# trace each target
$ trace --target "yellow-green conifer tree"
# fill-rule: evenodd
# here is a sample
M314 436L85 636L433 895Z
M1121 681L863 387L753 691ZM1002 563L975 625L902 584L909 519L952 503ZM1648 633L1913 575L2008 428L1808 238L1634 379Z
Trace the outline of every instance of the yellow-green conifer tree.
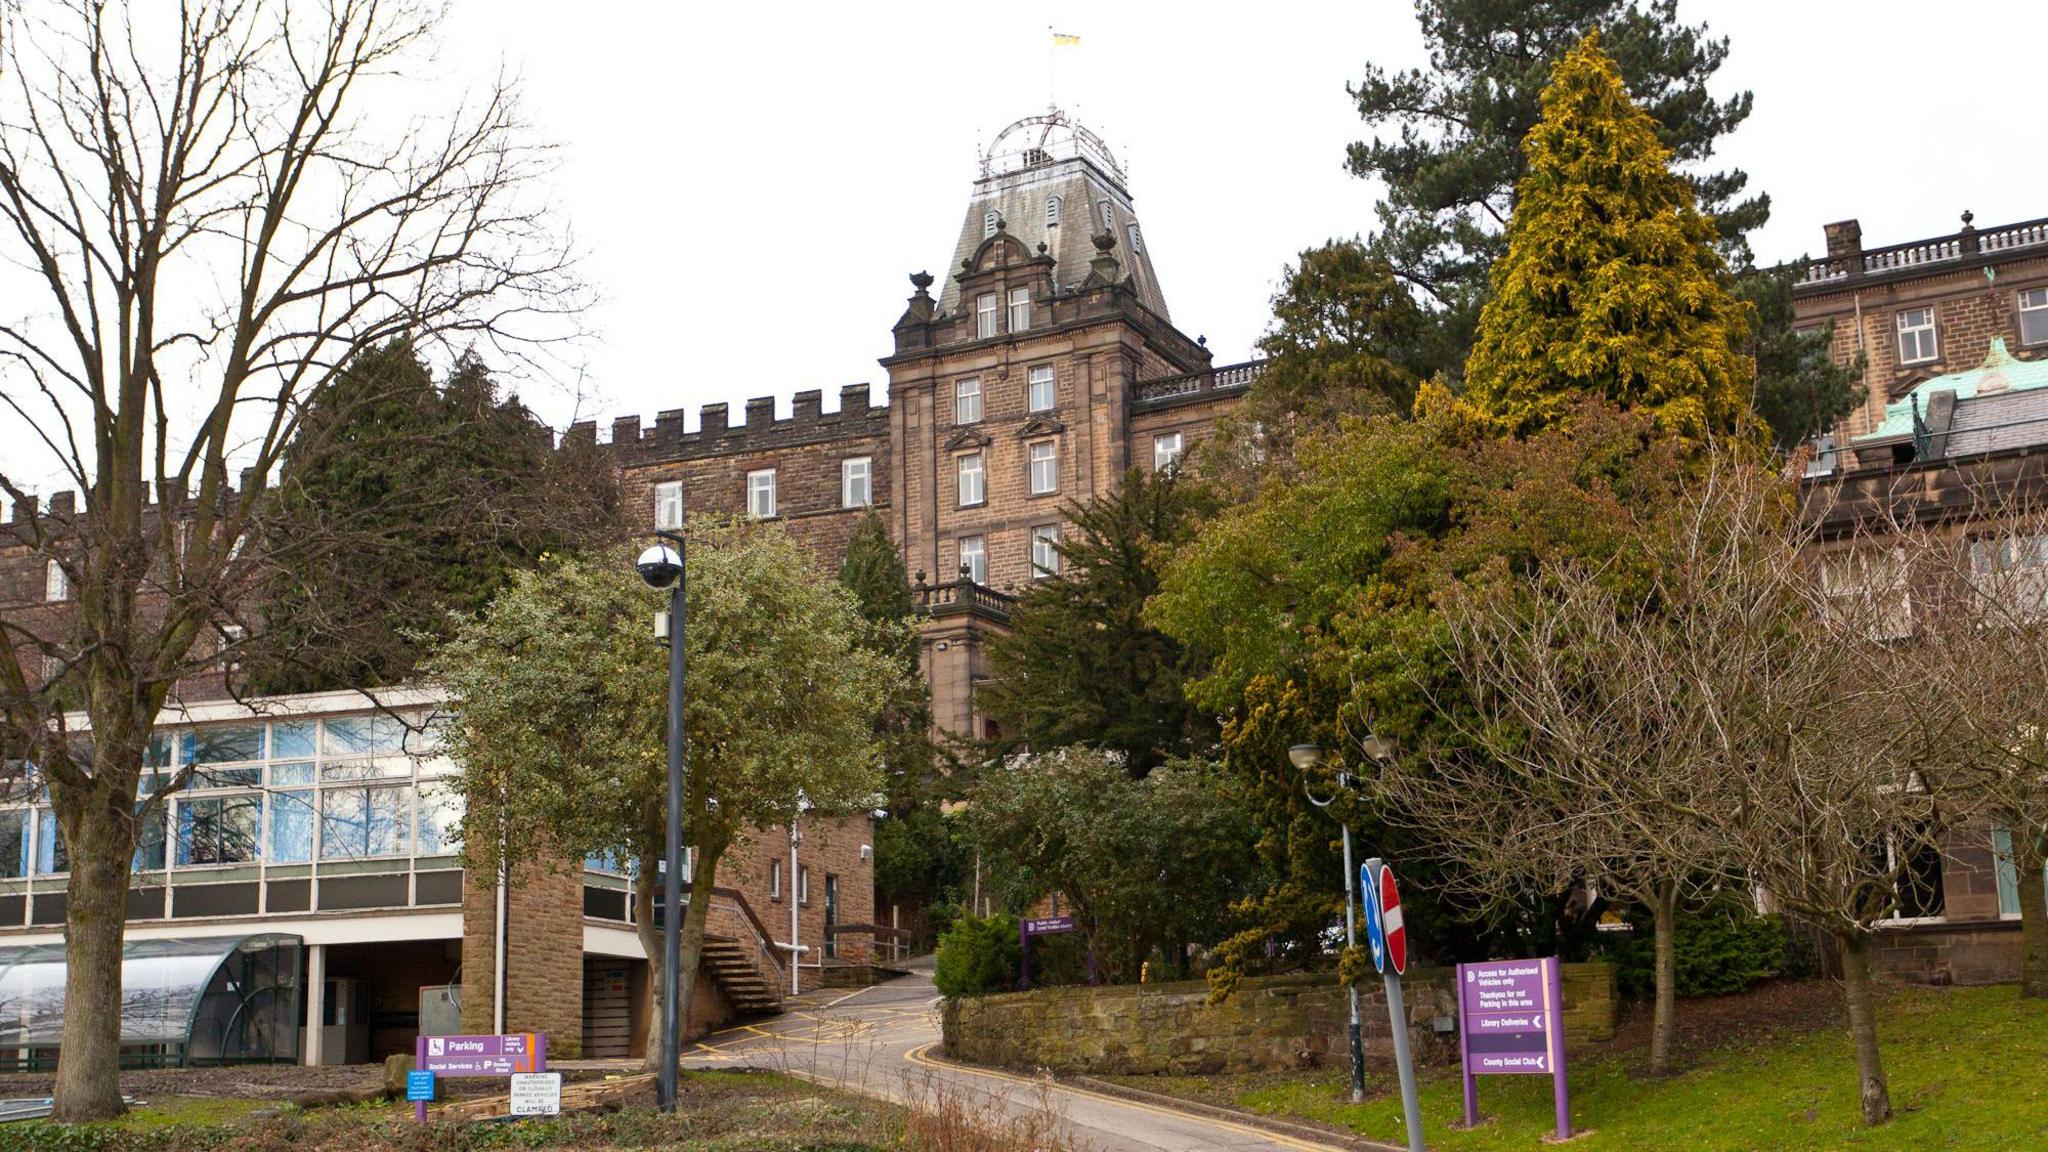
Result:
M1652 412L1665 431L1696 438L1754 429L1748 403L1754 363L1738 349L1747 332L1745 307L1730 294L1712 220L1698 211L1691 187L1670 169L1671 151L1659 142L1653 118L1633 103L1596 32L1560 60L1542 97L1542 118L1523 143L1527 164L1507 232L1508 251L1492 270L1494 293L1481 318L1477 341L1467 363L1466 405L1500 431L1524 435L1560 420L1583 394Z

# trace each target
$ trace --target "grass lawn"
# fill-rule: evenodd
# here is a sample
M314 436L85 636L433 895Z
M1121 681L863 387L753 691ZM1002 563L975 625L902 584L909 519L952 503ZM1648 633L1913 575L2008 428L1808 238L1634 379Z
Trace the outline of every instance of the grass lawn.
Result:
M1845 1027L1770 1035L1768 1041L1739 1043L1703 1054L1687 1072L1656 1081L1633 1074L1637 1060L1613 1056L1580 1059L1570 1070L1574 1126L1587 1134L1568 1146L1588 1151L1797 1152L1843 1149L1925 1152L1940 1149L2004 1150L2048 1148L2048 1004L2021 1001L2014 987L1893 990L1886 997L1880 1033L1896 1116L1877 1130L1860 1125L1855 1065ZM1550 1078L1533 1076L1487 1076L1478 1082L1482 1126L1467 1132L1450 1128L1463 1119L1460 1082L1454 1073L1425 1078L1421 1097L1428 1146L1448 1152L1537 1149L1554 1127ZM1234 1105L1250 1111L1307 1119L1404 1145L1399 1097L1383 1094L1354 1107L1342 1068L1248 1079L1236 1087ZM1392 1093L1391 1077L1375 1077L1368 1085L1373 1092ZM1160 1081L1159 1090L1186 1090L1187 1082Z

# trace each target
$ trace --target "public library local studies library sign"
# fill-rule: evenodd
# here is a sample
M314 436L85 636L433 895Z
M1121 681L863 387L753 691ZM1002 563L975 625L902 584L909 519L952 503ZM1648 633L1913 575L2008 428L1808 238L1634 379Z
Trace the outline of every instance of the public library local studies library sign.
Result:
M1459 964L1455 976L1459 990L1460 1042L1465 1123L1468 1128L1478 1123L1476 1077L1484 1075L1549 1075L1553 1078L1557 1139L1570 1139L1571 1129L1565 1061L1560 969L1558 957Z

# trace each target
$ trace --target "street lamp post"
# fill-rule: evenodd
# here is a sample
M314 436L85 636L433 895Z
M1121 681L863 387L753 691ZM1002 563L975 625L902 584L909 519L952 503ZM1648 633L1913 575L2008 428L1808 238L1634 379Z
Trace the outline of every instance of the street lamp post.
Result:
M1348 1034L1351 1063L1351 1098L1353 1103L1362 1102L1364 1095L1364 1058L1357 986L1353 982L1349 987L1349 1017ZM1347 950L1356 947L1353 848L1348 820L1341 820L1345 901L1345 934ZM1319 745L1299 744L1289 747L1289 759L1297 770L1307 772L1321 763L1323 753ZM1335 799L1318 800L1304 781L1304 791L1311 804L1325 810ZM1348 787L1348 776L1339 774L1340 787Z
M635 566L647 586L671 593L664 632L670 648L669 671L666 838L663 900L664 960L662 1003L661 1063L657 1085L658 1108L664 1112L674 1112L677 1103L681 1021L680 990L682 900L681 895L682 811L684 800L685 748L684 708L686 663L685 622L685 540L680 532L656 531L661 543L642 551Z

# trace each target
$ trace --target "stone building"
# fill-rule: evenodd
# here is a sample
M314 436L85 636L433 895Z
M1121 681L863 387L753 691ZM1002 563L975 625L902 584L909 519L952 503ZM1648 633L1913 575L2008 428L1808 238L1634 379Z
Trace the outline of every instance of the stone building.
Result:
M983 155L943 286L930 273L916 273L887 358L888 404L877 406L867 385L842 388L837 412L824 412L819 391L797 392L790 416L777 419L772 396L747 401L744 424L732 425L725 404L705 405L693 430L681 410L661 412L650 429L633 417L614 421L610 438L625 464L630 499L646 509L648 526L672 526L687 512L737 513L782 521L835 569L854 526L871 507L885 518L929 610L922 651L937 725L963 738L989 735L974 695L988 636L1004 629L1015 592L1056 567L1067 505L1112 491L1128 469L1170 467L1236 399L1258 371L1256 363L1216 368L1205 346L1174 327L1121 167L1099 136L1057 111L1008 126Z
M2048 541L2012 541L1999 525L1971 518L1974 494L1989 488L2048 493L2039 454L2048 443L2048 219L1978 230L1967 212L1957 233L1865 249L1857 220L1826 225L1826 254L1808 265L1795 286L1796 316L1802 327L1832 326L1832 350L1839 363L1861 363L1867 401L1816 444L1806 483L1824 530L1847 554L1854 538L1894 519L1940 525L1986 564L2039 555ZM1879 937L1873 958L1881 971L1916 981L1980 983L2018 978L2020 900L2006 829L1977 827L1952 830L1939 852L1907 863L1915 883L1902 890L1899 915ZM1911 596L1900 595L1896 635L1909 636L1916 626ZM1861 580L1885 569L1863 563ZM1823 558L1825 567L1856 563Z
M877 404L866 385L841 389L836 412L807 390L779 417L772 398L751 399L735 422L723 404L702 407L692 428L681 410L615 420L608 429L628 492L652 530L701 511L777 521L835 571L854 527L872 509L885 518L921 588L924 662L941 731L965 737L988 734L974 700L985 640L1006 627L1015 591L1055 567L1067 505L1111 490L1129 468L1169 468L1251 382L1256 365L1215 368L1205 347L1173 327L1122 170L1100 138L1056 111L1012 124L982 159L944 285L919 272L884 362L890 401ZM137 858L130 940L281 934L302 944L303 985L296 1050L306 1062L352 1062L408 1049L435 1001L460 1008L439 1026L471 1032L547 1030L555 1054L639 1055L647 1043L648 970L630 910L637 878L600 859L576 869L521 868L506 886L464 872L450 842L460 812L441 780L450 767L431 739L443 702L427 687L234 701L215 676L183 684L160 729L159 767L197 771L197 785L171 798ZM866 965L894 940L895 911L874 908L873 821L866 814L806 817L797 829L760 829L722 865L693 1020L699 1030L738 1015L779 1010L784 993ZM20 795L0 800L0 949L60 942L67 866L48 803ZM69 593L20 542L0 545L0 608L17 620L61 618ZM47 511L61 522L73 497L56 496ZM598 440L595 424L579 424L569 435Z

